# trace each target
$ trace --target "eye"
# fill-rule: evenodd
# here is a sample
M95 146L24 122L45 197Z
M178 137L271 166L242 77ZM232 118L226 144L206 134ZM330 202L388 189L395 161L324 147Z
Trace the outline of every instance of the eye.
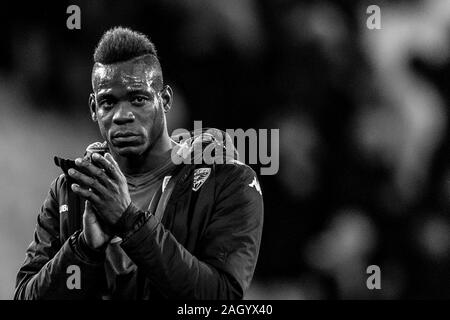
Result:
M146 102L147 104L148 99L147 97L141 96L137 96L133 97L131 102L132 102L133 105L141 106L145 104Z
M114 102L110 99L104 99L100 101L100 107L104 108L105 109L110 109L114 106Z

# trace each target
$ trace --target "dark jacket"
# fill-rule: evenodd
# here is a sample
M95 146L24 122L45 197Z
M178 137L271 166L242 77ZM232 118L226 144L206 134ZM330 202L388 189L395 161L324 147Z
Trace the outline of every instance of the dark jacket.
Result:
M105 254L93 256L80 244L79 233L82 228L82 216L85 203L70 190L70 180L62 158L57 161L65 173L54 180L38 216L33 241L27 249L25 262L18 272L14 299L155 299L161 298L178 299L242 299L249 286L255 269L260 245L263 220L263 204L261 191L254 171L249 167L236 161L230 164L215 164L207 165L181 164L177 166L166 187L154 196L150 209L146 212L139 212L139 219L132 224L132 228L122 235L122 241L109 244ZM78 266L81 278L80 289L67 286L73 271L71 265ZM206 176L204 183L197 189L199 181Z

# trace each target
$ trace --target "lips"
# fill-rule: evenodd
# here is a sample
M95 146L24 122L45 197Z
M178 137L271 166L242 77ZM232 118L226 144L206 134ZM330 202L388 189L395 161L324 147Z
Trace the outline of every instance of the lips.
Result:
M140 139L139 134L129 131L116 131L118 132L114 132L111 136L111 143L117 147L123 147L132 146L140 144Z
M123 138L137 136L137 134L129 131L118 131L120 132L116 132L112 134L112 138Z

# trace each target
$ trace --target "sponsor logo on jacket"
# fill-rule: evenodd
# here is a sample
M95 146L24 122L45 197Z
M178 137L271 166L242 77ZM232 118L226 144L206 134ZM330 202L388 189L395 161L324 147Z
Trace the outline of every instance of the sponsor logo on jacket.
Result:
M68 212L68 205L66 204L62 205L59 207L59 213L61 214L67 212Z
M249 187L254 187L262 196L262 193L260 185L257 179L256 178L255 176L253 180L249 185Z

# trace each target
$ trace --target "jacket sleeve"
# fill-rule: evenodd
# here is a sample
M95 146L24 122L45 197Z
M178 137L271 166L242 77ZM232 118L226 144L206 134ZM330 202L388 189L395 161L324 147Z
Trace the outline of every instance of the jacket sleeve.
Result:
M81 299L92 297L98 291L100 275L103 269L103 260L97 256L93 258L91 254L86 254L85 247L81 244L82 240L78 231L62 245L60 241L60 231L59 209L56 195L63 175L54 180L37 218L37 223L34 233L34 239L26 251L26 258L17 275L14 299L19 300L52 299Z
M148 214L145 222L122 242L122 247L139 268L143 268L152 283L166 298L185 299L242 299L250 284L256 265L261 239L263 219L263 202L260 190L250 186L252 182L257 181L255 173L249 167L242 165L223 165L232 170L222 170L223 182L218 190L214 206L214 212L203 236L199 241L195 256L182 246L174 237L158 220L155 216Z

